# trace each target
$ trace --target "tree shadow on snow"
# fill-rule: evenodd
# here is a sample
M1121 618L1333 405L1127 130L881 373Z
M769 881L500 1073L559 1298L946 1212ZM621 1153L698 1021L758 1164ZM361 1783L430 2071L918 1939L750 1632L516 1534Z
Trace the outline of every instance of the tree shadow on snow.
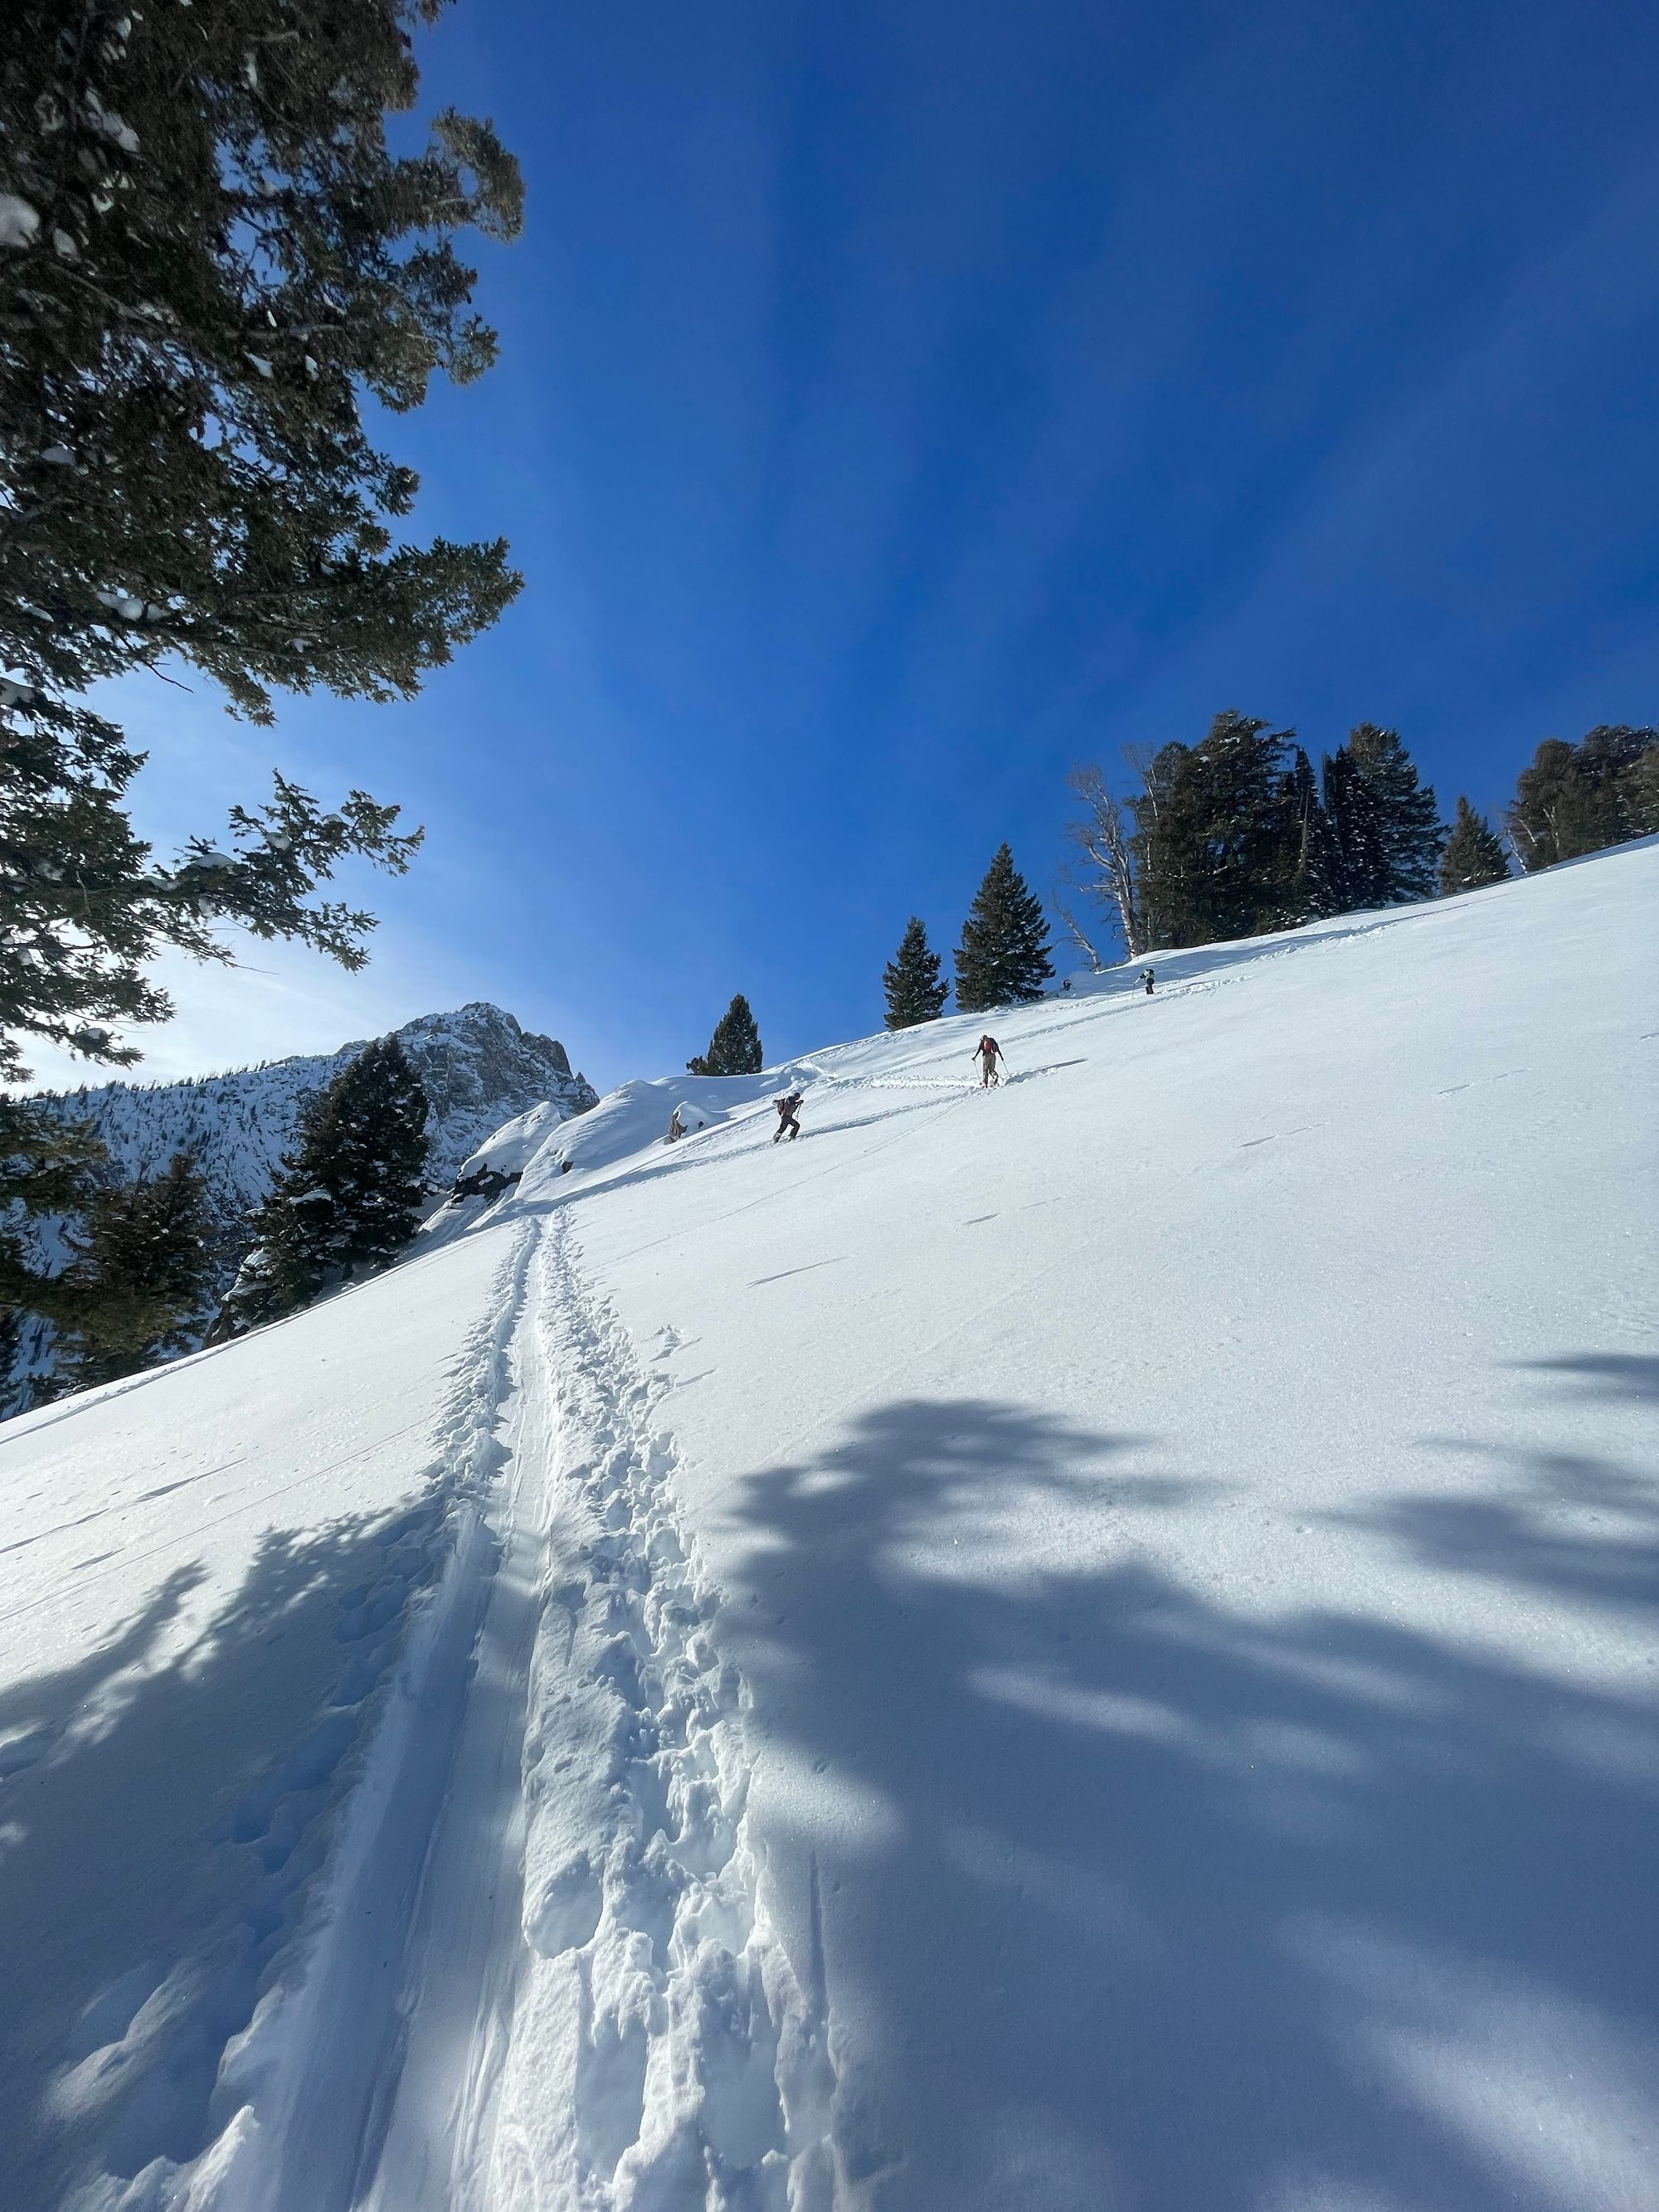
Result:
M198 2153L227 2117L211 2105L226 2042L248 2023L266 1968L292 1933L399 1637L408 1595L434 1570L439 1503L431 1497L397 1513L349 1516L307 1532L267 1531L240 1585L205 1620L184 1618L203 1568L179 1565L112 1637L72 1666L21 1680L0 1696L0 2200L10 2212L56 2209L90 2154L114 2175L133 2176L158 2157L182 2162Z
M1198 1503L1205 1486L1111 1479L1115 1440L1071 1431L1010 1404L892 1404L864 1418L826 1457L757 1475L736 1510L757 1536L742 1639L757 1673L788 1680L781 1769L819 1779L810 1813L783 1816L775 1875L803 1917L821 1901L823 1972L841 2033L838 2137L873 2207L1027 2212L1637 2212L1659 2205L1650 2066L1658 2042L1659 1715L1653 1702L1386 1617L1389 1547L1510 1582L1577 1614L1653 1599L1655 1495L1627 1471L1586 1459L1550 1465L1551 1499L1619 1503L1619 1520L1558 1540L1531 1468L1473 1506L1417 1498L1378 1508L1378 1610L1272 1611L1272 1530L1258 1550L1257 1612L1164 1571L1155 1555L1159 1516ZM1036 1568L999 1573L978 1540L1012 1518L1030 1539L1079 1486L1110 1513L1111 1543L1093 1559L1038 1543ZM1629 1374L1578 1363L1584 1387L1629 1390Z
M1492 1447L1486 1456L1513 1469L1512 1480L1500 1491L1484 1496L1425 1494L1385 1499L1369 1513L1332 1517L1386 1534L1425 1564L1459 1573L1540 1592L1607 1613L1635 1617L1659 1615L1659 1450L1643 1466L1626 1466L1592 1455ZM1659 1396L1659 1359L1633 1355L1589 1355L1531 1364L1531 1372L1568 1378L1562 1393L1571 1401L1602 1399L1644 1407ZM1465 1455L1471 1448L1464 1439L1445 1439L1442 1449Z

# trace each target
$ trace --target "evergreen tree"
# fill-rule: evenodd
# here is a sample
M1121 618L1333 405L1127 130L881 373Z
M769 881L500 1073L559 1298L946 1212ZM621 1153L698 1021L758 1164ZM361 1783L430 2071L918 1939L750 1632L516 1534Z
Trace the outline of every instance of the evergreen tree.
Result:
M884 1024L888 1030L899 1030L935 1020L942 1012L950 988L942 977L941 957L929 949L923 921L919 917L911 916L894 959L884 969L883 980L886 1000Z
M1319 783L1305 750L1298 744L1293 748L1291 768L1285 780L1286 857L1283 926L1289 927L1345 911L1345 880L1341 853L1332 823L1322 800Z
M1138 825L1133 843L1147 947L1195 945L1284 927L1287 849L1291 844L1291 798L1285 757L1289 732L1273 732L1266 721L1228 709L1217 715L1200 745L1167 744L1145 767L1142 792L1130 802Z
M1529 767L1521 772L1514 799L1506 812L1506 819L1523 870L1533 872L1568 855L1562 848L1563 815L1576 815L1574 784L1575 747L1567 741L1553 738L1541 741ZM1574 846L1578 825L1575 820L1566 832L1567 845Z
M1659 742L1646 748L1622 781L1628 811L1630 834L1640 837L1659 833Z
M1346 749L1374 798L1377 840L1381 854L1382 904L1407 903L1435 896L1440 857L1446 836L1432 788L1420 784L1415 767L1395 731L1364 722L1350 732Z
M1014 866L1009 845L1005 842L995 853L973 901L955 957L957 1002L960 1011L970 1013L1039 1000L1054 971L1048 951L1048 931L1040 902Z
M37 1261L25 1231L28 1213L84 1214L112 1175L107 1154L89 1124L64 1120L34 1103L0 1094L0 1381L10 1369L5 1345L15 1345L21 1315L37 1313L66 1330L87 1317L90 1306L87 1285Z
M744 995L736 994L714 1030L707 1052L687 1061L688 1071L696 1074L722 1076L760 1073L764 1064L761 1038L755 1018Z
M371 1044L309 1103L302 1116L299 1145L284 1160L270 1194L252 1218L254 1243L225 1304L225 1319L234 1330L278 1317L307 1304L325 1290L386 1266L408 1243L421 1219L423 1171L429 1149L428 1097L395 1034Z
M1523 867L1529 872L1611 846L1659 826L1653 803L1656 752L1659 752L1659 729L1599 725L1576 746L1557 738L1540 743L1532 764L1522 773L1506 820Z
M100 1192L88 1207L79 1253L66 1273L66 1288L84 1293L80 1314L59 1335L63 1348L53 1393L86 1388L149 1367L187 1350L204 1316L213 1273L212 1226L204 1182L191 1154L179 1152L161 1176Z
M1501 842L1486 819L1472 807L1466 797L1460 795L1456 802L1455 818L1442 858L1438 886L1442 896L1452 895L1507 879L1511 871Z
M406 694L496 615L518 587L501 544L410 543L405 526L417 479L370 442L365 422L419 405L434 371L467 383L494 359L495 335L469 310L474 276L452 243L462 228L510 238L520 224L519 173L489 125L443 111L425 148L392 155L385 118L413 105L417 80L410 33L445 0L238 0L238 4L128 8L103 0L15 0L0 12L0 1076L18 1076L18 1034L43 1036L99 1060L131 1060L105 1024L163 1019L169 1006L143 970L158 948L225 957L207 924L229 918L265 936L298 936L357 966L368 917L309 896L346 853L401 868L413 843L390 832L395 812L356 793L337 815L279 781L275 802L160 867L132 831L125 800L141 758L82 699L92 684L177 655L222 684L235 713L269 722L273 688L385 699Z
M1188 872L1198 858L1193 830L1191 747L1176 741L1135 762L1141 776L1141 789L1129 799L1129 811L1136 825L1128 844L1137 892L1143 940L1140 951L1186 943L1189 923Z
M1352 748L1346 744L1323 760L1322 777L1324 809L1334 832L1345 908L1348 909L1374 908L1388 905L1390 877L1379 793L1364 775Z

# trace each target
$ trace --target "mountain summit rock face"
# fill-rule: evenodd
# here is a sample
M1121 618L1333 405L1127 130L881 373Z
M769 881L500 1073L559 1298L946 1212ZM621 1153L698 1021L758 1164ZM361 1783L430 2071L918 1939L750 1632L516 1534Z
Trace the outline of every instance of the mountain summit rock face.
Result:
M205 1182L219 1266L228 1284L247 1247L246 1218L267 1194L280 1158L295 1138L301 1106L362 1051L368 1040L356 1040L331 1054L298 1056L228 1073L148 1086L120 1081L46 1097L66 1117L91 1122L122 1178L158 1175L181 1148L194 1151ZM556 1039L525 1030L511 1014L487 1002L472 1002L455 1011L418 1017L396 1032L430 1101L428 1182L434 1194L447 1187L461 1163L505 1122L545 1101L568 1119L597 1104L597 1094ZM50 1333L42 1324L24 1323L10 1387L0 1370L0 1412L17 1410L19 1386L51 1369ZM64 1247L61 1225L46 1223L39 1230L43 1248Z
M216 1215L229 1231L265 1196L280 1156L292 1141L301 1103L361 1054L368 1040L360 1038L326 1055L298 1056L227 1073L145 1087L122 1082L52 1097L66 1117L89 1121L124 1177L159 1172L179 1149L196 1151ZM514 1016L487 1002L473 1002L453 1012L419 1017L395 1032L431 1101L428 1179L435 1190L447 1185L461 1163L504 1121L546 1100L574 1115L597 1104L597 1094L583 1076L573 1073L562 1043L522 1029Z
M428 1176L434 1185L447 1185L461 1163L507 1120L544 1101L562 1108L566 1117L586 1111L599 1102L597 1094L582 1074L573 1073L564 1046L556 1039L522 1030L513 1016L486 1002L473 1002L453 1012L418 1018L397 1033L432 1103L428 1129L433 1142ZM356 1043L343 1048L318 1079L325 1082L362 1047Z

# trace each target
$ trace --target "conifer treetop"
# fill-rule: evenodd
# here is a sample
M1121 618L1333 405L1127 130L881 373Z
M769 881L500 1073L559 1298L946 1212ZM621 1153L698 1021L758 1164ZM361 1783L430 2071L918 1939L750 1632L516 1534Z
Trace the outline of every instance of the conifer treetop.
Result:
M425 1194L422 1179L429 1148L427 1094L394 1034L372 1042L310 1102L301 1119L300 1137L252 1221L255 1243L226 1302L226 1318L237 1329L267 1321L305 1305L332 1286L385 1267L405 1247L418 1226Z
M714 1028L707 1052L687 1061L688 1071L696 1074L721 1076L759 1073L764 1066L762 1042L755 1018L744 995L737 994Z
M942 957L929 948L923 921L914 915L909 920L893 960L884 969L883 980L886 1002L884 1026L892 1031L938 1019L948 998L949 986L942 978Z
M1530 872L1659 830L1659 728L1601 725L1593 729L1577 744L1553 738L1539 744L1533 763L1522 772L1505 820L1522 867Z
M1137 826L1132 843L1148 949L1209 943L1283 926L1287 840L1286 752L1293 733L1273 729L1267 720L1230 708L1216 715L1200 744L1166 744L1145 766L1142 790L1129 802Z
M1442 857L1438 887L1442 896L1450 896L1507 879L1511 872L1502 842L1486 818L1476 811L1464 795L1456 799L1455 820Z
M1375 839L1376 878L1367 896L1353 903L1382 905L1412 902L1432 896L1437 888L1439 862L1446 836L1432 788L1421 784L1416 769L1395 731L1364 722L1352 729L1344 749L1370 796L1372 836Z
M1005 842L995 853L973 901L955 957L957 1002L960 1012L975 1012L1040 1000L1054 972L1048 949L1048 932L1042 905L1014 865L1010 846Z

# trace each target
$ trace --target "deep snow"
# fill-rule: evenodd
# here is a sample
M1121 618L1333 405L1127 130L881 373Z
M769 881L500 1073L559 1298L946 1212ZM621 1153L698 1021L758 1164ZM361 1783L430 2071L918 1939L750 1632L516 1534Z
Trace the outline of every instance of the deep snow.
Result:
M446 1210L392 1275L235 1345L25 1418L1 1435L0 2198L8 2205L384 2212L793 2205L957 2212L1655 2212L1659 2206L1659 1643L1655 1462L1659 842L1464 898L1161 960L1151 1001L1120 973L995 1022L1012 1079L988 1097L974 1089L972 1019L824 1050L758 1079L629 1085L576 1123L526 1115L484 1150L525 1176L506 1200ZM773 1148L770 1095L803 1087L805 1139ZM675 1103L705 1125L677 1146L660 1141Z

